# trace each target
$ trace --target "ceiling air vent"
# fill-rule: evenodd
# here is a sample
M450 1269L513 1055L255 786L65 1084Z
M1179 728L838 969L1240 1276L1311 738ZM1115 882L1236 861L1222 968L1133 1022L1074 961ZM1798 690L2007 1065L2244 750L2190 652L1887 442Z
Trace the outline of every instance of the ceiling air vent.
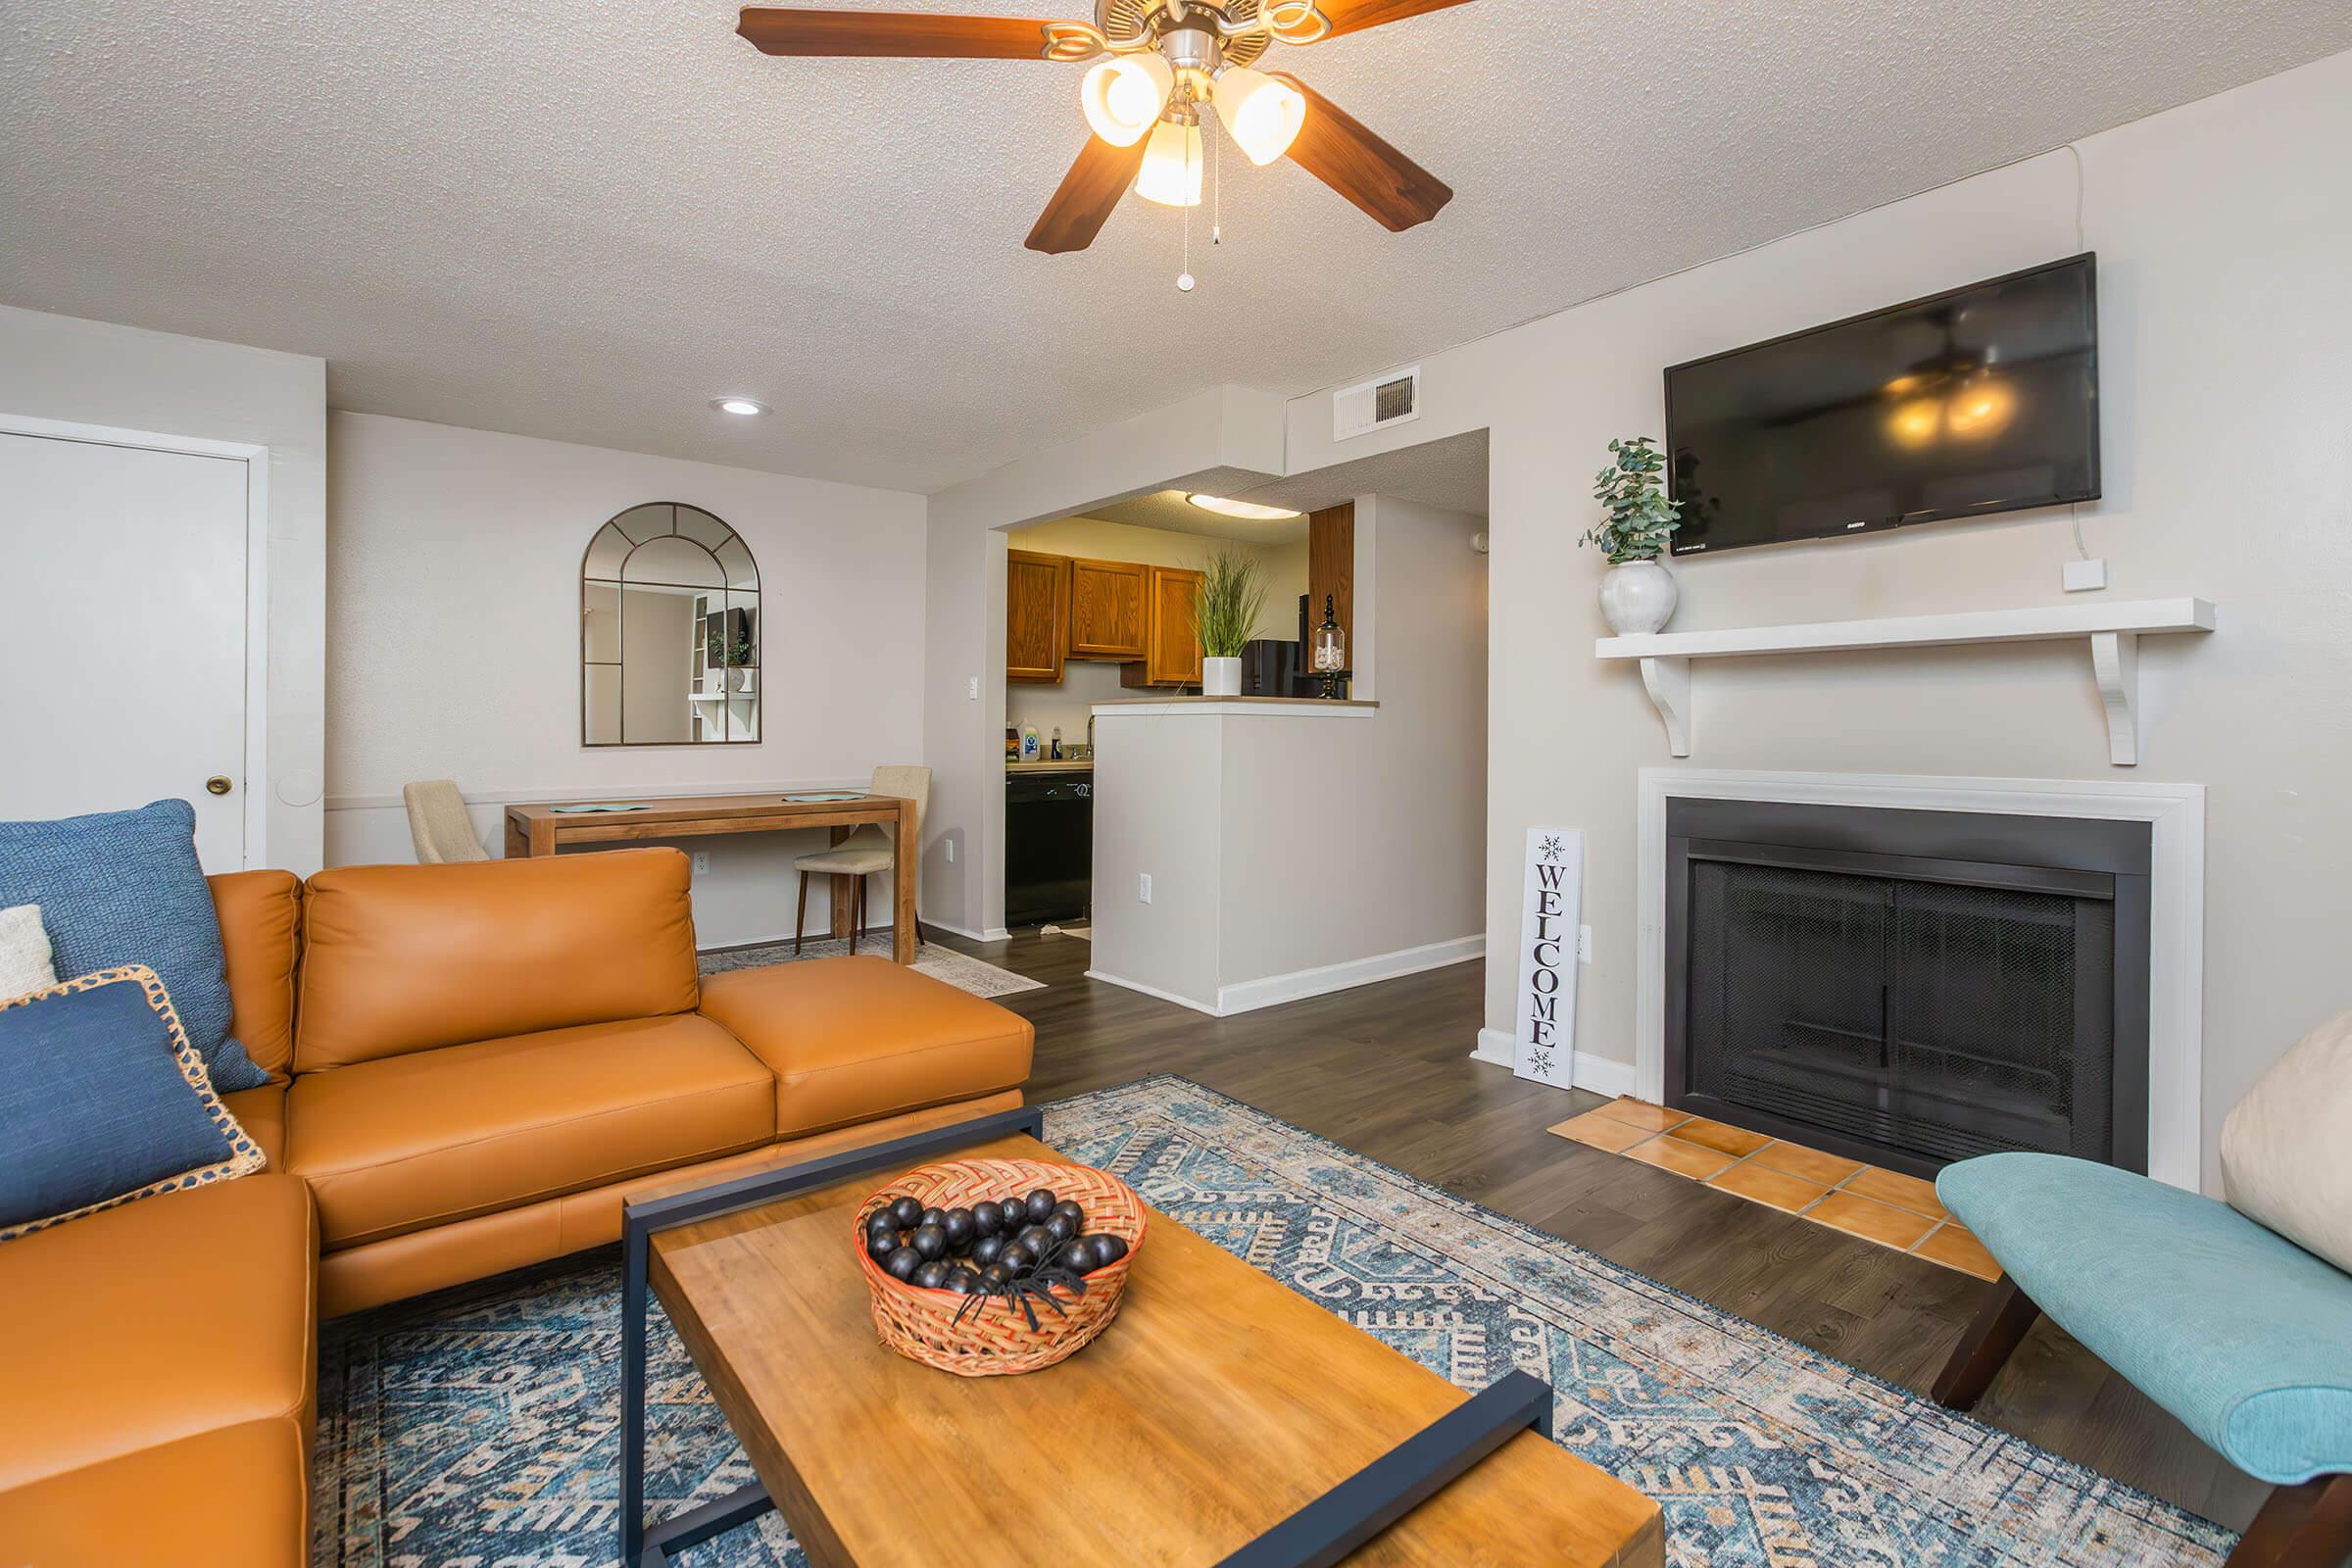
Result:
M1339 391L1333 394L1334 440L1343 440L1418 417L1420 368L1416 366Z

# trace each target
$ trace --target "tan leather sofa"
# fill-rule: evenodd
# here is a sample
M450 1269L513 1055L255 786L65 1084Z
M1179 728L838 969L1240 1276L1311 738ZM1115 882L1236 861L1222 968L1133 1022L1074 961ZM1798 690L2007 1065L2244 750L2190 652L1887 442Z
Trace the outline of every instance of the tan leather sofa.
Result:
M613 1241L630 1193L787 1163L1020 1103L1034 1033L1018 1015L874 956L808 961L698 979L685 856L645 849L466 864L341 868L309 879L259 870L215 878L238 1037L274 1081L224 1100L269 1157L268 1171L225 1185L149 1199L0 1245L8 1420L0 1423L0 1568L304 1563L318 1320Z

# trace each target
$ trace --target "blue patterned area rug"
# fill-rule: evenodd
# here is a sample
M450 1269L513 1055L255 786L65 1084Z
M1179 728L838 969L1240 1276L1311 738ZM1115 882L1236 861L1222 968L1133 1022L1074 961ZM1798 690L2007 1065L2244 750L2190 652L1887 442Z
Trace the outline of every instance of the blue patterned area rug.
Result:
M1049 1140L1074 1159L1114 1170L1174 1218L1463 1387L1475 1390L1516 1367L1552 1383L1559 1442L1664 1505L1671 1568L2092 1568L2219 1562L2234 1539L2228 1531L1608 1262L1180 1078L1161 1077L1065 1102L1049 1110ZM327 1325L321 1347L315 1568L599 1568L616 1561L618 1269L610 1250ZM755 1478L683 1348L657 1319L648 1490L663 1513L719 1495ZM801 1565L788 1532L774 1516L692 1553L694 1568Z

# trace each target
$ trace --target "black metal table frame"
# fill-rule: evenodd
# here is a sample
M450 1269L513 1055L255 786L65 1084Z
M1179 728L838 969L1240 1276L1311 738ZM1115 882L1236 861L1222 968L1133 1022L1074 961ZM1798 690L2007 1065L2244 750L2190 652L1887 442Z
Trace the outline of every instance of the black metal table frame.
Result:
M806 1162L746 1175L699 1190L623 1204L623 1310L620 1535L621 1562L634 1568L670 1568L670 1556L758 1518L775 1505L759 1482L647 1528L644 1503L647 1341L650 1238L658 1232L790 1199L868 1172L919 1161L992 1139L1025 1132L1043 1142L1043 1112L1037 1106L1023 1106ZM1546 1382L1514 1370L1222 1560L1216 1568L1324 1568L1339 1561L1528 1427L1551 1437L1551 1390Z

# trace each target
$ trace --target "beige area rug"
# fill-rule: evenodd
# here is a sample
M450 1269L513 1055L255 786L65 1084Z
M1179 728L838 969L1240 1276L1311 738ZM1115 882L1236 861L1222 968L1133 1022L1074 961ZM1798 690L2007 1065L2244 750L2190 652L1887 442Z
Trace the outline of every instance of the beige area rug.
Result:
M982 998L994 998L1046 988L1045 984L933 943L918 947L914 969ZM701 970L705 975L792 961L796 958L791 942L712 951L700 954ZM851 948L845 939L809 939L797 956L804 959L847 956ZM859 939L858 953L888 957L891 950L888 931Z

